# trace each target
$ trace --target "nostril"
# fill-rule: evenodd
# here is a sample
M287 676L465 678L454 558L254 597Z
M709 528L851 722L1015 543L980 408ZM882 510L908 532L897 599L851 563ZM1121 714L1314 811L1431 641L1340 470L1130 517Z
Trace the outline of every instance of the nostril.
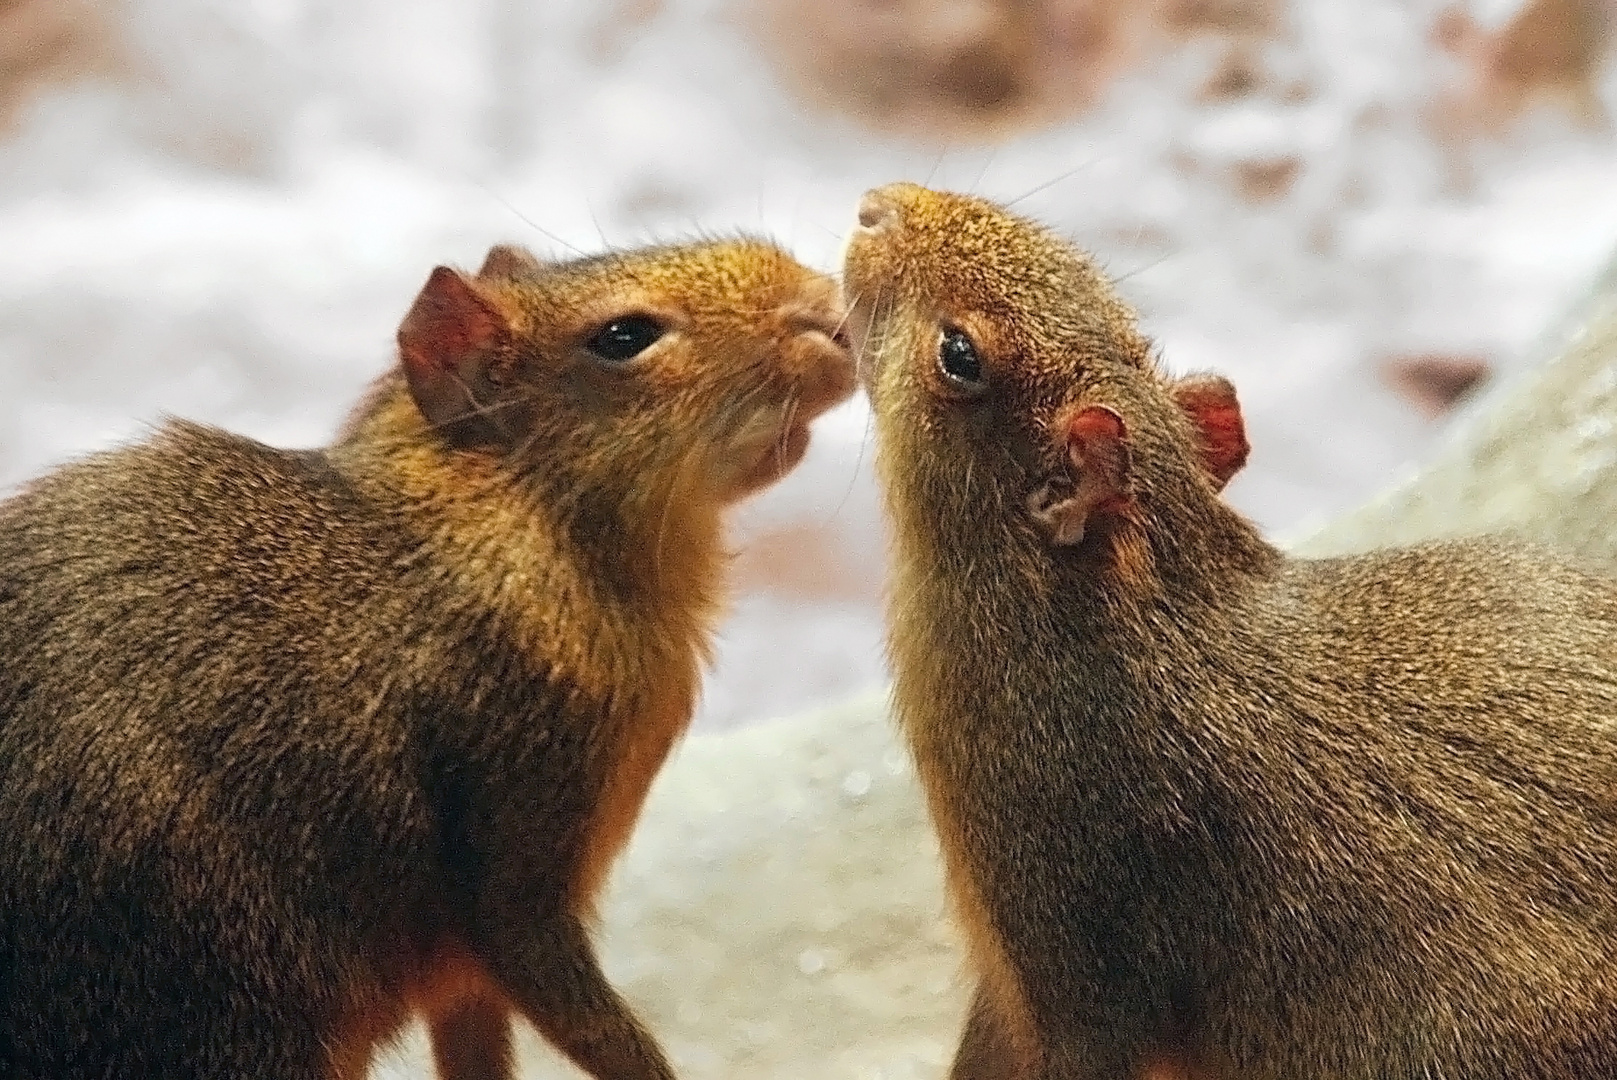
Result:
M876 229L888 227L896 223L898 216L898 209L891 200L879 192L873 191L864 195L860 202L858 210L858 224L866 229Z
M821 304L807 303L801 305L790 305L781 309L781 316L788 333L797 334L819 332L834 340L846 317L839 311Z

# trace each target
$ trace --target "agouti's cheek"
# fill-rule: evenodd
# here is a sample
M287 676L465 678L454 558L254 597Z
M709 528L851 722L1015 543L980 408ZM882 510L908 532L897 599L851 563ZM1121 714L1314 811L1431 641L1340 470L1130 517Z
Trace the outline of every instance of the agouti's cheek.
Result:
M553 411L564 404L589 417L599 418L624 414L636 407L636 402L650 394L645 371L605 369L587 360L580 360L535 388L535 406L542 414L547 408Z

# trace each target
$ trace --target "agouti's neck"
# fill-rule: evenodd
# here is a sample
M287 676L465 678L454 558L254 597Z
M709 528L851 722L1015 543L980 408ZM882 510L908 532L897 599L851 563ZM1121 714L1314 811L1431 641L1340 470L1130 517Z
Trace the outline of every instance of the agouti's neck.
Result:
M1182 482L1168 485L1136 517L1117 522L1102 543L1080 547L1064 557L1059 551L1052 560L1054 590L1079 620L1126 635L1136 621L1154 614L1168 619L1184 633L1204 633L1242 605L1246 596L1272 579L1281 566L1282 554L1262 538L1253 525L1204 486Z
M1282 557L1252 526L1201 485L1206 494L1179 493L1164 506L1149 507L1146 523L1114 525L1109 536L1095 536L1072 548L1052 548L1032 530L967 512L915 514L910 539L901 537L892 596L895 669L918 674L922 684L900 699L971 703L970 708L1036 708L1054 701L1107 710L1124 730L1157 707L1171 680L1195 680L1222 651L1231 648L1230 627L1250 598L1278 573ZM1080 726L1107 718L1069 719ZM904 513L894 523L904 529Z
M517 472L487 453L452 450L428 428L401 377L384 380L357 412L330 453L332 463L380 505L403 520L468 592L523 625L537 611L548 612L547 623L529 628L536 635L605 643L622 636L657 638L640 643L670 654L703 656L719 599L723 557L719 509L698 498L678 498L678 481L655 484L633 475L584 476L567 456Z

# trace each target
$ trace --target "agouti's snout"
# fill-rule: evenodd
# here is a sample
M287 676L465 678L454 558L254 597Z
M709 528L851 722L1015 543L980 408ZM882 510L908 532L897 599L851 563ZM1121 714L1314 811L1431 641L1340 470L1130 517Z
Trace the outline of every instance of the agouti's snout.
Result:
M788 335L781 354L782 367L798 385L797 406L806 421L847 399L856 388L855 369L845 328L846 315L835 302L833 287L827 280L825 288L806 289L803 302L789 305L782 312Z
M944 205L936 193L920 185L905 181L899 181L868 190L862 197L858 209L858 224L861 230L871 233L889 232L900 226L906 218L916 213L935 213Z
M856 387L855 368L844 330L844 317L833 280L816 274L805 278L766 323L765 357L749 361L749 378L758 380L752 388L732 381L714 387L726 400L713 415L720 426L715 442L722 448L719 459L720 485L729 501L742 498L783 477L802 460L810 441L810 424L826 411L850 397Z
M873 231L883 230L897 224L900 217L900 204L897 190L905 185L894 184L868 191L861 199L858 210L858 224L861 228Z

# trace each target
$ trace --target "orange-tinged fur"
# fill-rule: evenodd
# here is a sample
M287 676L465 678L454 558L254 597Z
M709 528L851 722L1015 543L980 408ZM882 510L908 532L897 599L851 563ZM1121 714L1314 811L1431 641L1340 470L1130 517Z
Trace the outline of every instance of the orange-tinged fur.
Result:
M721 598L723 510L797 464L812 420L853 390L833 285L770 244L746 239L652 248L550 264L498 247L476 275L436 269L400 328L400 368L380 380L330 449L289 453L196 425L172 424L148 442L64 467L0 508L0 831L18 842L0 846L0 1073L21 1080L101 1077L355 1079L412 1013L425 1016L444 1080L508 1078L512 1068L508 1014L517 1012L588 1073L617 1080L668 1080L668 1062L598 969L589 936L594 902L663 762L689 723Z
M510 1007L509 1001L484 965L464 945L446 944L439 947L416 977L404 990L403 996L413 1011L429 1016L440 1016L450 1012L471 1000L495 1002Z
M332 1080L365 1080L376 1048L396 1038L413 1014L427 1019L429 1025L463 1010L480 1010L499 1017L503 1026L505 1015L515 1007L485 966L463 943L444 941L422 957L401 960L398 973L390 980L351 987L340 1020L334 1024L330 1051Z
M617 765L605 781L600 801L587 827L584 854L575 873L574 892L581 909L593 905L611 865L628 840L651 785L675 740L684 732L694 703L694 685L679 687L676 682L668 705L646 711L619 738L618 748L612 753Z
M968 855L960 841L961 826L950 818L951 807L935 799L930 806L934 820L938 822L950 909L964 938L967 961L993 1014L991 1019L998 1036L993 1069L997 1072L1012 1064L1016 1070L1031 1070L1037 1061L1038 1043L1016 970L1004 950L1004 943L993 928L988 909L972 878ZM997 1057L1001 1047L1013 1060L1008 1063Z

